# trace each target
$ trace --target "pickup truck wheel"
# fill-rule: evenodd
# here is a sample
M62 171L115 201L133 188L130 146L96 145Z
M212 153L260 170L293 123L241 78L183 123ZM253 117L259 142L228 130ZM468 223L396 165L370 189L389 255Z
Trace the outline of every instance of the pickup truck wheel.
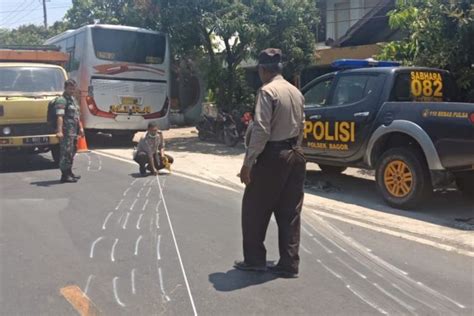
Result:
M59 165L60 155L60 146L58 145L56 145L52 147L51 150L52 157L55 164L55 165Z
M385 152L381 157L377 165L376 172L376 181L378 189L388 204L394 207L404 209L409 209L414 207L427 198L433 191L428 167L421 153L415 149L405 148L394 148Z
M343 172L348 168L339 166L334 166L328 165L318 164L319 167L323 173L332 174L339 174Z

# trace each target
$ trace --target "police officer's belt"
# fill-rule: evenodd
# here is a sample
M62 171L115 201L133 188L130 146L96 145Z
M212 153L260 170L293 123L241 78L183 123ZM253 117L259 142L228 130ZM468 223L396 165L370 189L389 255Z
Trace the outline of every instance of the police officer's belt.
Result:
M296 145L297 143L297 137L293 137L295 138L290 138L285 140L277 141L268 141L266 145L266 147L271 148L290 148Z

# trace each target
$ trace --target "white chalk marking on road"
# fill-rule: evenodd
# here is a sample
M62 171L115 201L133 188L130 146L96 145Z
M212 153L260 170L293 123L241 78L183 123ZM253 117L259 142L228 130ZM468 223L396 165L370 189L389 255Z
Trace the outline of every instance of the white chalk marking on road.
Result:
M131 212L134 208L136 203L137 203L138 199L135 199L130 208Z
M161 236L160 234L157 238L157 260L161 260L160 249Z
M306 233L309 237L313 237L313 234L308 231L302 224L301 227L303 229L304 233Z
M98 242L104 238L102 235L101 237L99 237L92 243L90 251L90 258L93 258L94 252L95 247Z
M131 270L131 279L132 293L135 294L136 294L135 279L135 274L136 270L135 268Z
M99 161L99 166L97 170L97 171L101 171L102 167L102 163L101 156L98 155Z
M148 206L149 201L147 198L142 208L142 211L145 211L147 204Z
M156 217L155 224L156 228L159 229L159 213L156 213Z
M389 292L376 283L373 283L373 284L378 290L384 294L389 297L400 305L412 312L414 315L415 308L405 302L399 298Z
M124 191L123 196L126 196L129 191L131 188L130 186L129 188L128 188Z
M134 179L131 183L131 187L132 186L140 179L138 178Z
M167 294L166 296L166 293L164 289L162 274L162 271L160 267L158 267L159 281L162 294L162 295L165 299L167 302L171 301L171 300ZM194 314L197 315L197 313Z
M120 226L120 224L124 215L124 213L122 213L117 222Z
M115 210L118 210L123 202L125 200L123 199L122 198L116 207Z
M310 251L306 248L302 245L304 244L300 244L300 246L303 250L304 251L309 254L312 254L311 251Z
M425 289L426 291L439 298L443 298L447 300L458 307L465 310L466 306L443 294L427 286L420 282L416 282L418 286L419 286Z
M90 286L91 281L94 276L95 275L90 274L92 275L89 275L85 288L83 295L83 296L87 296L88 291Z
M337 248L341 250L342 252L347 253L347 250L338 244L334 241L327 237L320 233L321 237L322 237L326 240L332 244Z
M105 230L106 228L106 224L109 219L113 214L113 212L109 212L109 213L105 219L103 224L102 226L102 230Z
M115 262L115 255L114 257L115 252L115 248L119 240L116 238L111 250L111 261L114 262Z
M140 214L140 215L137 221L136 228L138 231L140 228L141 220L144 214Z
M356 274L363 279L367 279L367 276L358 271L347 263L338 257L336 256L335 258L349 269L355 273Z
M174 231L172 224L167 206L160 183L158 177L156 175L156 179L158 183L158 187L161 198L163 201L164 208L166 213L170 229L178 257L183 275L189 296L190 301L193 309L194 315L197 315L197 311L195 306L194 301L189 284L184 267L184 266L179 249Z
M150 193L152 188L150 187L149 187L147 192L145 196L148 197Z
M342 280L344 278L326 265L319 259L317 259L318 263L320 263L323 267L324 268L333 275L337 278Z
M116 302L122 307L126 307L126 305L119 299L117 291L117 286L116 284L118 279L119 279L118 277L114 277L113 282L113 290Z
M157 204L157 205L155 209L156 212L159 212L159 208L162 202L162 200L160 199Z
M416 281L408 276L408 273L391 264L370 252L366 252L366 256L372 260L373 262L397 275L404 277L407 281L421 288L430 294L434 296L439 299L443 299L448 301L453 304L462 309L466 308L464 305L429 287L421 283ZM345 240L349 243L356 249L360 251L367 249L365 247L354 240L353 239L349 240L346 236L339 237ZM324 223L328 230L340 235L340 231L332 225L322 219L316 215L316 219L317 218ZM380 276L377 272L376 274Z
M191 176L187 174L182 173L178 171L173 171L173 175L176 176L189 179L193 181L198 182L229 191L231 191L237 193L242 193L244 188L242 184L242 188L238 190L225 185L220 184L206 180L196 177ZM124 162L130 164L135 165L137 164L133 161L128 160L124 158L109 154L98 151L92 151L95 153L106 157Z
M417 298L416 296L409 293L398 286L396 284L392 283L391 285L396 289L405 295L422 304L434 310L437 310L437 308L432 305L432 304L428 302L429 303L422 301L423 300Z
M137 256L138 254L138 250L140 242L142 238L142 235L141 235L137 238L135 246L135 250L134 255Z
M142 188L144 187L140 188L139 192L137 193L137 197L140 197L141 193L142 192L144 188Z
M126 229L126 227L130 214L131 213L127 212L125 220L122 226L123 229Z
M375 304L367 299L362 295L353 289L352 288L350 285L346 285L346 286L353 294L366 303L370 306L375 309L382 314L387 315L389 314L386 311L379 307Z
M332 250L328 248L315 237L313 237L313 240L321 246L327 253L332 254L333 252Z
M456 247L426 239L414 236L401 232L397 231L393 231L389 229L380 227L375 225L365 223L350 219L340 216L320 211L313 210L313 213L322 217L331 218L354 225L372 230L378 232L384 233L388 235L394 236L422 244L431 246L442 250L454 252L471 257L474 257L474 251L464 250Z

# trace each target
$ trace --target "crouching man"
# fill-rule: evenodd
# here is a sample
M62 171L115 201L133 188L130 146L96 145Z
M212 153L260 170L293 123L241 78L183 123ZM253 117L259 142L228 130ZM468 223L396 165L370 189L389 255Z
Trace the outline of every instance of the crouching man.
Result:
M139 172L144 177L147 173L147 169L154 175L158 175L158 170L165 168L169 169L174 160L171 156L164 154L164 141L162 132L158 130L158 126L156 122L149 122L147 133L139 141L134 159L139 165Z

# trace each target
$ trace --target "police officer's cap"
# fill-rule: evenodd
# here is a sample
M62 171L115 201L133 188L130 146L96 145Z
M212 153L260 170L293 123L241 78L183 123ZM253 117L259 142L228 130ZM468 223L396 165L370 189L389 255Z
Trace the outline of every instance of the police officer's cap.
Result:
M280 49L276 48L268 48L263 50L259 53L258 60L258 64L261 65L276 65L282 62L282 52Z

